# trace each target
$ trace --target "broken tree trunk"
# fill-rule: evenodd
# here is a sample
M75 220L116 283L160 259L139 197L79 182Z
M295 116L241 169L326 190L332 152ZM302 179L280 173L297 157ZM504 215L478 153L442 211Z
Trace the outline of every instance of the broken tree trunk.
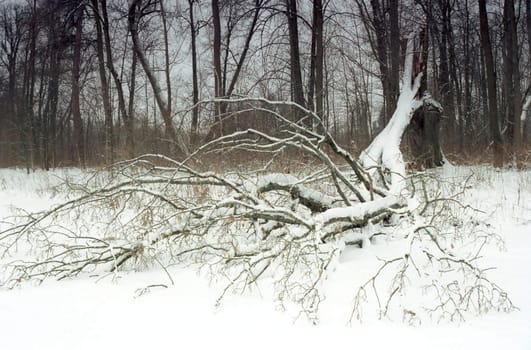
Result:
M423 61L415 56L416 46L422 46L415 43L414 38L409 38L407 46L401 90L395 111L388 124L382 131L360 155L361 164L375 175L377 169L382 169L388 174L389 180L389 188L391 193L397 195L404 189L406 172L402 153L400 150L400 144L404 133L412 118L414 112L422 106L424 102L429 103L429 95L419 96L418 92L421 85Z

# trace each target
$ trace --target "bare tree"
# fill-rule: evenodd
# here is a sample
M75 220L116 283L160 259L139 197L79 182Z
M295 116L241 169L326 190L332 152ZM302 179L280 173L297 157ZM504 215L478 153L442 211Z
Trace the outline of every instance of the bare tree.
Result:
M290 63L291 97L294 102L301 106L306 106L306 102L304 96L302 77L302 70L300 60L298 20L297 0L285 0L286 12L288 25L290 52Z
M105 159L108 164L113 164L113 131L112 110L109 91L109 87L107 77L104 50L104 38L100 16L99 5L97 0L91 0L92 8L94 12L96 32L97 33L96 42L96 49L98 60L98 69L100 80L102 97L105 116Z
M198 104L199 100L198 74L197 61L197 42L196 38L198 29L194 17L194 4L196 1L192 0L188 0L189 10L189 22L191 37L192 65L192 99L193 107L192 111L191 128L191 144L194 148L198 141L198 134L199 112Z
M485 62L485 69L487 78L488 104L489 122L492 140L493 140L494 162L494 166L499 167L503 166L503 149L501 133L499 127L496 91L496 80L494 64L493 60L492 47L490 38L488 20L485 0L479 0L478 2L480 18L480 29L482 50Z
M188 153L187 148L181 137L176 132L172 121L171 90L171 82L169 68L168 35L168 29L166 23L166 15L161 1L149 0L134 0L129 7L128 16L129 32L130 30L134 50L149 81L159 110L164 121L166 138L171 142L171 148L182 154ZM148 61L139 37L139 22L146 16L153 12L157 5L160 5L160 12L163 23L164 49L165 47L164 59L164 79L166 87L164 96L158 79Z
M214 65L215 93L215 98L230 98L234 91L250 49L252 39L256 31L261 10L264 4L268 0L255 0L251 9L241 14L238 13L238 9L243 6L245 2L233 4L229 1L225 3L228 12L228 16L226 26L226 33L224 33L224 41L222 34L220 5L218 0L212 0L213 28L213 61ZM216 137L227 133L228 129L224 124L223 119L227 111L227 104L221 101L216 103L216 108L217 120L209 132L207 139L212 139ZM245 39L238 57L236 51L231 48L231 41L233 37L236 25L250 14L252 19L246 30L245 35ZM229 77L228 67L231 60L235 60L235 65L232 77ZM225 48L222 61L222 45Z
M384 124L390 119L395 109L399 91L398 92L400 45L400 35L398 17L398 1L389 1L389 10L388 12L385 3L380 0L370 0L370 11L365 1L356 0L362 19L368 33L371 46L374 55L378 63L379 69L379 76L382 86L384 101ZM386 12L390 13L388 19L386 17Z
M133 133L134 127L133 108L135 88L136 62L136 56L133 52L133 61L131 69L131 88L129 91L129 108L126 109L126 102L122 79L121 80L120 75L115 67L110 32L110 25L108 13L108 6L106 0L93 0L93 7L96 12L96 17L101 24L101 28L105 45L106 59L106 65L111 74L116 88L118 100L118 106L125 125L125 141L127 152L131 157L134 153L134 138Z
M214 88L214 96L218 98L223 96L222 86L222 82L221 53L221 32L220 9L218 0L212 0L212 9L213 31L213 54L214 76L215 87ZM218 129L217 136L222 134L222 103L216 103L216 114L218 117L216 129Z
M324 121L324 95L325 91L324 86L324 10L322 0L314 0L313 3L312 39L311 62L308 96L308 106L313 109L320 118ZM315 91L315 106L313 105L313 101L314 89Z
M507 132L507 137L512 147L512 154L519 163L519 155L521 148L521 123L520 119L521 113L521 100L520 75L519 71L517 27L514 9L514 0L505 0L504 5L504 51L503 55L504 67L504 79L505 105L506 117L508 125Z
M528 78L526 91L524 95L524 101L522 111L522 118L520 118L523 122L523 140L528 141L531 136L531 118L529 115L531 109L531 43L531 1L526 1L526 21L528 45L528 58L527 71L530 75Z

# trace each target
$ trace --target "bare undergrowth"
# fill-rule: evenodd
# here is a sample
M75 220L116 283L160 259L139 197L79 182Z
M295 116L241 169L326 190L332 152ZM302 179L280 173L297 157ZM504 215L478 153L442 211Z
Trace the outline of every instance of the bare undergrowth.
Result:
M1 285L10 288L26 281L42 281L48 278L66 279L80 275L96 275L157 265L164 269L173 264L195 264L225 279L226 286L218 301L229 291L242 291L264 280L274 282L276 300L282 305L294 304L313 321L317 319L324 284L347 246L363 244L381 234L406 243L403 251L385 261L368 281L355 291L352 318L360 318L363 301L371 296L376 298L380 317L391 316L390 309L401 311L409 323L422 314L402 304L401 296L421 290L426 292L416 305L435 318L463 319L467 312L484 312L492 309L508 311L514 307L503 290L487 278L485 269L478 266L481 247L499 237L475 221L474 210L460 200L467 183L447 183L430 176L407 177L399 145L414 110L425 104L440 107L429 95L418 96L421 75L413 71L413 40L408 43L402 88L397 109L390 122L358 159L337 144L314 113L295 104L248 98L213 101L209 103L238 103L240 109L225 118L256 112L269 114L280 127L270 132L248 129L223 136L205 144L181 162L162 155L150 154L116 164L81 183L66 181L62 192L71 193L70 199L47 211L22 215L0 234L0 253L4 262ZM245 153L257 159L248 166L234 171L215 172L209 166L209 159ZM302 162L312 166L283 167L298 153ZM289 108L306 117L294 121L281 113Z
M398 196L387 191L385 168L375 172L376 180L327 136L299 131L273 137L254 131L237 133L217 140L205 146L183 163L160 155L147 155L106 168L77 184L72 178L53 191L70 194L70 199L48 211L22 215L12 220L12 225L0 234L1 253L4 261L2 287L11 288L25 281L42 281L48 278L64 279L82 275L104 275L118 271L153 267L166 268L174 264L193 264L225 281L225 288L218 301L222 301L226 292L243 291L259 283L273 281L276 298L280 305L296 304L311 320L317 319L319 305L323 299L322 287L346 247L353 244L361 246L375 236L388 235L392 240L405 242L404 247L395 257L382 260L381 266L368 281L353 293L352 319L361 319L364 302L375 298L380 318L402 314L405 321L415 324L427 315L437 319L463 320L468 313L483 313L489 310L512 311L512 303L503 290L487 278L487 269L479 265L482 247L490 243L503 244L501 238L477 219L480 213L462 200L468 184L466 180L444 181L428 173L408 177L408 186ZM271 152L269 162L256 162L245 171L199 172L187 164L203 162L202 157L244 149ZM285 173L275 173L269 170L289 161L290 153L282 150L290 147L302 151L318 165ZM422 295L417 306L404 304L410 293ZM332 161L328 153L333 150L340 162Z

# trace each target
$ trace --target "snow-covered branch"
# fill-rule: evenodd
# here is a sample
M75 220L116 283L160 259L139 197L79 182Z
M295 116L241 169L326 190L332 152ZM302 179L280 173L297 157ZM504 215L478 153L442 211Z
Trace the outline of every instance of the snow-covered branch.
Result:
M414 263L423 259L456 269L465 268L475 279L471 286L485 295L489 292L499 293L501 289L487 281L470 258L453 256L430 230L437 225L425 218L431 207L457 198L424 199L424 206L415 206L402 193L406 186L406 172L400 149L401 139L414 111L423 103L439 108L427 95L418 98L421 74L412 77L414 47L411 39L408 44L401 92L397 108L389 123L357 160L337 143L325 128L311 129L306 125L322 122L315 113L295 104L251 98L205 101L211 103L237 104L240 108L225 117L242 116L241 111L267 113L281 126L276 130L246 129L209 141L181 161L163 155L149 154L116 164L95 174L82 183L65 182L64 189L72 194L69 199L48 211L24 215L13 220L12 224L0 233L0 252L8 278L0 282L3 286L12 287L26 280L41 280L51 277L61 279L86 274L95 275L148 266L154 262L163 266L185 262L207 267L214 274L222 274L229 281L224 293L230 289L243 289L260 281L263 276L274 276L277 296L280 303L296 302L311 318L315 317L322 297L321 287L348 244L364 245L374 237L402 231L400 225L420 224L430 229L415 231L405 239L425 242L406 254L388 261L360 291L357 300L366 295L365 289L390 267L400 265L399 272L386 303L379 306L387 313L398 291L402 291ZM281 111L299 107L303 119L295 121ZM511 305L505 300L482 299L478 302ZM20 258L18 248L29 245L30 255ZM238 164L224 164L220 158L237 159ZM450 292L437 284L439 295ZM447 309L447 299L442 299L438 306ZM436 215L447 215L444 205ZM310 118L315 123L305 123L304 118Z

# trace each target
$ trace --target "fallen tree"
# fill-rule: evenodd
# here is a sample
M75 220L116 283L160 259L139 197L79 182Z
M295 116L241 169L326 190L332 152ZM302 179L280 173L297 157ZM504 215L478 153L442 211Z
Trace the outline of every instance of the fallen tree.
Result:
M223 102L244 104L249 108L233 113L266 112L278 120L282 128L272 133L249 129L218 138L204 145L182 161L156 154L149 154L113 165L80 184L66 181L64 189L76 194L69 200L45 212L26 215L0 233L0 248L5 264L2 285L9 288L27 280L62 279L84 274L102 274L154 264L165 267L178 263L192 263L208 268L211 273L227 279L225 291L246 289L267 276L273 279L279 303L294 302L312 319L316 318L319 305L322 299L321 286L347 245L366 245L374 236L393 233L398 225L406 225L401 238L408 242L406 252L384 263L371 280L356 292L353 315L359 316L361 302L366 298L368 286L390 269L399 266L397 272L388 279L393 286L385 291L386 298L374 287L381 317L386 315L397 293L404 291L406 277L420 266L433 275L442 273L434 265L445 266L462 275L459 285L431 282L438 296L431 310L441 316L460 316L479 305L481 309L512 309L511 302L500 288L488 280L476 263L477 255L458 256L449 249L451 239L439 240L446 224L439 217L448 217L443 201L459 201L454 198L431 198L427 191L421 199L411 193L399 147L402 135L416 108L429 101L427 95L417 96L421 72L413 71L414 41L410 40L406 54L405 67L398 107L389 124L357 160L337 144L323 126L318 132L307 128L305 120L293 121L279 112L281 106L291 105L315 123L321 123L318 116L299 105L251 98L234 99ZM235 172L198 170L214 155L249 152L258 160ZM296 172L288 174L273 170L280 159L291 161L295 154L311 161L311 166L295 167ZM10 258L21 247L27 247L30 253L22 259ZM427 187L422 181L415 179L410 185Z

